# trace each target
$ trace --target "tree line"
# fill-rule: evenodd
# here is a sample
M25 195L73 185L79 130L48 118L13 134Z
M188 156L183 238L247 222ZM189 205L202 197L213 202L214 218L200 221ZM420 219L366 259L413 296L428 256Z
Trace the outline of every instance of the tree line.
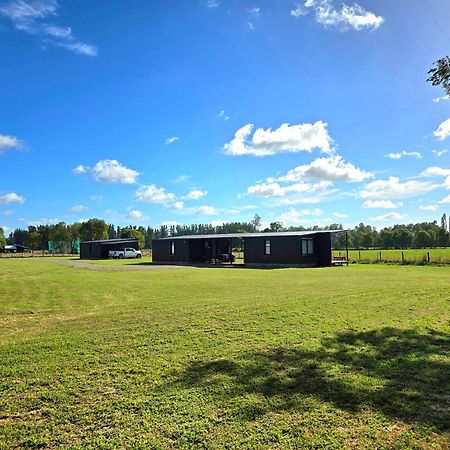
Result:
M299 227L289 227L285 228L281 222L273 222L266 228L262 229L260 216L256 214L253 220L249 222L231 222L220 225L204 224L180 225L162 225L158 228L134 226L119 227L96 218L80 223L67 224L63 222L52 225L30 226L26 229L17 228L6 237L0 227L0 249L9 244L23 245L32 250L49 250L48 242L52 241L56 250L60 252L74 253L77 241L83 241L125 238L138 238L140 248L151 248L152 239L172 236L189 235L242 233L249 232L261 232L343 230L342 224L336 223L327 226ZM382 249L397 248L402 249L413 248L445 247L450 246L450 237L447 218L444 213L439 226L436 221L404 225L396 225L378 230L370 225L360 224L344 233L335 233L333 246L337 249L345 249L347 238L349 248L357 249L378 248Z

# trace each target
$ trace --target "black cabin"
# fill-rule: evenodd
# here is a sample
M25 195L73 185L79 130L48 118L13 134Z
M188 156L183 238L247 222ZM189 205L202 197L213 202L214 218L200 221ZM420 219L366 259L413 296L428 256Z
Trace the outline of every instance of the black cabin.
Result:
M200 235L178 236L152 240L152 256L153 262L171 264L187 264L233 262L233 240L242 238L244 250L244 264L251 266L280 266L319 267L330 266L332 261L331 241L332 231L306 231L300 232L248 233L214 235Z
M131 248L138 250L139 246L138 239L110 239L108 240L103 240L85 241L80 243L80 259L107 259L109 256L109 250L118 250L126 247Z

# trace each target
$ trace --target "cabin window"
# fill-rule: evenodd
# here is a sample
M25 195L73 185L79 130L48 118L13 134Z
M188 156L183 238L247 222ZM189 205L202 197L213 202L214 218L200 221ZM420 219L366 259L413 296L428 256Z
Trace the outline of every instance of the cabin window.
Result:
M271 253L271 241L269 240L265 240L264 250L264 254L266 255L270 255Z
M170 255L175 255L175 243L176 242L172 241L170 243Z
M301 242L301 248L302 256L314 255L314 248L313 239L302 239Z

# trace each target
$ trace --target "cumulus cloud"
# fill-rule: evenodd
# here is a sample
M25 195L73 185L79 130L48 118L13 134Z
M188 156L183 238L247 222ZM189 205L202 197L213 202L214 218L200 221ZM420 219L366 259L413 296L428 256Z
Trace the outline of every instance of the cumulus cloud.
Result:
M182 201L175 201L170 207L171 209L176 210L182 210L184 207L184 202Z
M429 167L421 173L421 176L425 177L430 176L450 176L450 167L449 169L436 166L433 166Z
M276 221L279 221L285 224L290 224L299 225L303 223L306 223L305 216L319 216L323 214L323 211L319 209L315 209L311 210L307 209L303 210L297 210L293 208L290 208L289 211L283 213L279 215L276 219Z
M72 170L76 174L92 173L95 180L101 182L109 183L132 184L136 183L137 177L141 174L137 171L126 167L116 160L102 160L97 162L93 168L87 166L79 165Z
M438 128L433 132L434 136L440 140L443 140L450 136L450 118L440 124Z
M165 145L169 145L177 141L179 141L179 138L176 136L172 136L174 137L170 137L166 139L165 140Z
M139 219L143 220L146 219L142 211L138 210L133 210L133 209L129 211L129 212L125 217L128 219Z
M316 22L329 28L336 28L342 30L347 30L351 29L358 31L369 29L377 29L384 21L383 17L379 16L372 12L366 10L358 4L350 6L344 4L340 9L336 9L333 4L333 0L307 0L302 4L297 4L290 14L297 19L308 14L308 13L313 10Z
M207 195L207 191L196 189L192 189L185 197L184 195L184 200L197 200Z
M385 157L395 160L401 159L403 157L410 157L418 159L421 159L422 157L421 153L420 152L412 151L414 152L401 151L403 152L394 153L390 153L385 155Z
M5 152L10 149L14 149L19 150L25 147L22 141L17 138L13 136L6 135L0 134L0 155L1 155Z
M395 209L403 205L401 202L397 204L393 202L390 200L367 200L363 203L362 207L365 208L370 208L391 209Z
M6 17L11 20L17 30L33 35L38 37L44 45L52 45L61 47L80 55L95 56L98 54L98 50L95 46L79 41L74 35L71 28L57 25L53 22L54 18L58 15L59 5L56 0L13 0L1 6L0 7L0 15Z
M370 172L363 171L352 164L344 161L342 157L338 155L335 156L318 158L309 164L302 165L288 171L286 175L273 179L268 179L271 181L295 182L305 179L316 179L328 181L333 181L360 182L373 176Z
M25 198L15 193L6 193L8 194L1 195L0 198L0 205L3 205L13 203L19 203L23 204L25 202Z
M80 204L79 205L75 205L70 208L71 211L76 212L80 212L88 210L89 208L84 205Z
M420 210L427 211L435 212L438 209L436 205L420 205L419 208Z
M375 221L397 221L405 219L407 216L406 214L402 214L395 212L392 212L377 216L373 217L370 217L370 220Z
M217 215L217 210L212 206L207 205L203 205L196 210L196 213L199 215Z
M380 200L385 199L401 199L413 197L427 193L439 187L439 185L424 181L410 180L402 183L398 177L390 177L386 180L376 180L365 185L360 192L359 196L364 199L376 199Z
M261 156L274 155L278 153L291 152L311 151L317 149L325 153L332 153L332 140L328 133L327 124L321 121L318 121L312 124L302 124L292 125L285 123L275 130L270 129L257 128L251 137L254 125L250 123L237 130L232 140L223 146L223 150L225 154L234 156L241 155L248 155Z
M158 188L153 184L148 186L142 186L137 190L135 194L135 198L139 201L147 203L158 204L162 204L172 202L175 198L174 194L168 192L163 188Z
M348 218L348 215L344 213L342 213L334 212L333 215L334 216L338 218Z

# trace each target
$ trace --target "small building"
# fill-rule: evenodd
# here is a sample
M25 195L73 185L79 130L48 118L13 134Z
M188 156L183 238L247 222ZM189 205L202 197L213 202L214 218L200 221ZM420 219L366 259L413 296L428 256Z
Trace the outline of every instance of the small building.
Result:
M109 251L114 250L119 250L125 248L133 248L137 250L139 249L138 239L116 239L102 240L84 241L80 243L80 259L107 259L109 256Z
M332 265L332 252L331 239L333 231L325 231L273 232L267 233L242 233L230 234L177 236L152 240L152 262L170 264L187 264L233 262L233 240L242 239L244 251L244 264L250 266L285 266L308 267L323 267Z

